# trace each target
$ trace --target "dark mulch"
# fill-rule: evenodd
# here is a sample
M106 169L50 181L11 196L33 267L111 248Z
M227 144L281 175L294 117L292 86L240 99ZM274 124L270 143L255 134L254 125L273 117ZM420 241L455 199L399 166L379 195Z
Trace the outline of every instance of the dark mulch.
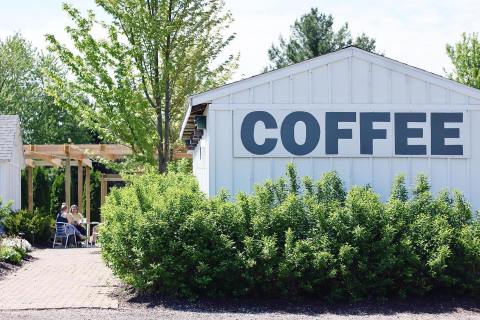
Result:
M31 255L27 254L22 261L21 265L16 265L5 262L0 262L0 280L1 280L9 274L16 271L17 270L24 266L28 263L35 260L37 258L32 257Z
M458 297L446 296L439 293L425 298L403 299L392 300L387 302L371 301L359 303L342 303L330 304L320 301L300 301L284 300L240 299L223 300L201 299L194 302L157 295L142 294L128 286L120 286L115 295L119 300L120 308L147 309L166 309L177 311L197 312L215 314L222 313L245 314L266 314L273 313L292 314L308 316L316 316L328 314L343 316L379 315L388 316L403 313L408 313L422 315L429 314L433 315L469 312L480 314L480 300L467 297Z

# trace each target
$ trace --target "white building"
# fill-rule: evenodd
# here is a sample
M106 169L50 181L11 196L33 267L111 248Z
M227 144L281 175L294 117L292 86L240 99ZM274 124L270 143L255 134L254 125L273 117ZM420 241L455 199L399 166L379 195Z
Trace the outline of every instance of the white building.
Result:
M19 210L21 207L21 170L25 167L25 162L23 152L23 146L21 134L19 117L15 115L0 115L0 197L2 200L2 205L5 205L9 200L13 201L12 210Z
M223 187L233 193L241 191L251 192L254 184L269 179L274 179L283 175L288 162L294 162L300 174L318 179L326 170L337 170L347 186L369 184L386 199L389 193L393 177L404 172L409 185L413 184L417 174L424 173L430 177L433 193L445 188L461 190L476 209L480 207L480 188L475 186L480 177L480 138L480 126L474 124L480 123L480 91L414 67L349 46L342 50L287 67L229 84L191 97L181 133L183 139L188 140L193 154L193 169L203 191L212 197Z

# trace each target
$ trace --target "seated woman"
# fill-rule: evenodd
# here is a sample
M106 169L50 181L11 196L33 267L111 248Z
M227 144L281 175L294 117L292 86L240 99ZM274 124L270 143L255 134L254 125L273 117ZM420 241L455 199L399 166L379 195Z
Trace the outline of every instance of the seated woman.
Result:
M71 208L70 213L67 214L68 223L72 224L78 231L82 236L86 236L86 230L82 225L83 216L78 212L78 208L76 205L72 205Z
M68 217L67 219L68 213L68 205L67 207L66 203L62 203L60 212L58 213L56 218L56 222L68 223Z
M62 203L61 209L56 218L56 222L67 223L70 223L69 218L68 207L66 203ZM84 240L85 238L82 234L77 228L70 224L66 225L66 230L68 234L75 234L76 238L80 240Z

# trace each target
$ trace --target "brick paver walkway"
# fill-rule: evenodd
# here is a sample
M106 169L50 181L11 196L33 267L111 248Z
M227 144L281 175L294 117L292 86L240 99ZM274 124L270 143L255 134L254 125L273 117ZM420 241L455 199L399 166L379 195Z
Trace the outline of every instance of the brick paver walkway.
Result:
M103 262L98 248L73 248L68 249L54 249L36 250L32 254L36 259L0 281L0 310L45 309L78 308L118 308L118 300L112 297L112 293L118 282Z

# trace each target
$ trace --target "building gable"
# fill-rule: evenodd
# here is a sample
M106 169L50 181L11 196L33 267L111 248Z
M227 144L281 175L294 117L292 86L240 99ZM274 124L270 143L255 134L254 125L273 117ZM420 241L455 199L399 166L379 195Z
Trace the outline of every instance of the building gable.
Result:
M192 105L203 103L347 103L399 103L409 102L398 97L405 89L414 101L436 103L446 101L450 92L452 103L480 104L480 91L440 76L376 54L371 53L351 47L284 68L235 82L231 84L196 95L192 96ZM390 102L388 95L393 96Z

